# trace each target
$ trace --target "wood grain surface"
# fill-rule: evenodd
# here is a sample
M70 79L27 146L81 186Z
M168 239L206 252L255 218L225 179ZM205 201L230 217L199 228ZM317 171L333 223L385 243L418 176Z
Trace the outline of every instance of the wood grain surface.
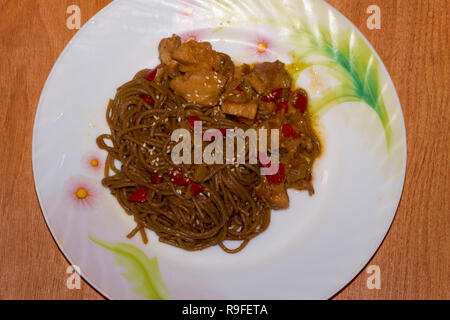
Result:
M365 269L333 299L450 299L450 238L449 125L450 121L449 102L449 30L450 0L330 0L328 1L352 21L365 35L380 55L391 75L400 97L406 123L408 156L406 180L403 195L393 224L386 238L368 265L379 265L381 272L381 289L369 290L366 284L369 275ZM108 4L110 0L0 0L0 166L0 299L105 299L84 281L80 290L69 290L66 286L66 269L69 264L57 247L45 223L35 192L32 172L31 149L33 122L39 98L47 76L60 53L77 31L66 28L66 8L72 4L80 5L83 23ZM367 7L376 3L381 9L381 30L370 30L366 27Z

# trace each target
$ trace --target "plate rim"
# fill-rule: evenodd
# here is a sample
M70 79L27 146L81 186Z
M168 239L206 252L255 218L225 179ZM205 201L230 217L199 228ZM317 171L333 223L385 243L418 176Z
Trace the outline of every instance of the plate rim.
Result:
M385 74L387 82L393 89L394 97L397 104L397 108L399 112L401 123L402 138L404 142L402 167L400 191L397 202L395 205L395 209L389 223L385 233L382 235L378 245L373 249L367 261L361 264L350 280L338 288L336 292L327 299L331 299L337 295L351 283L363 271L365 267L372 259L381 247L385 240L391 228L397 213L401 201L403 196L406 175L407 161L407 139L405 122L402 105L396 88L389 72L383 61L376 50L356 25L337 9L325 0L320 0L332 11L343 19L364 41L367 44L371 51L377 59Z
M394 98L397 104L397 111L400 115L399 119L401 123L401 137L403 141L403 152L402 171L400 177L401 181L398 199L393 200L395 205L392 216L385 231L376 242L377 244L369 250L369 258L356 266L351 278L330 291L335 292L328 296L322 299L332 299L350 284L363 271L365 266L369 263L385 241L386 237L390 230L397 214L398 209L403 196L406 175L407 163L407 139L405 121L402 107L398 93L390 74L383 61L377 52L358 27L336 8L324 0L320 0L325 6L344 20L352 30L356 32L364 41L378 61L389 85L393 90ZM33 125L32 148L32 163L33 181L41 213L52 236L53 240L57 245L59 249L70 264L74 265L73 259L63 246L57 239L55 232L47 217L43 199L40 192L37 182L36 161L37 139L38 125L48 86L53 78L55 71L68 51L69 51L75 41L79 39L89 28L95 20L103 14L125 0L114 0L101 9L86 22L75 34L65 46L54 63L41 92L36 111ZM114 299L104 290L97 285L91 280L80 270L79 275L93 288L101 295L110 300Z
M41 213L50 232L54 241L66 259L72 266L75 265L73 259L63 246L57 239L55 232L45 212L46 212L43 199L40 192L37 182L36 173L36 166L37 135L38 128L37 127L45 97L45 93L52 78L53 78L55 71L63 58L72 46L75 41L91 26L93 21L106 11L121 2L121 0L113 0L113 1L101 9L86 22L75 34L65 46L54 63L41 92L37 107L33 125L32 150L32 166L34 187L38 200ZM106 291L100 288L84 274L84 273L81 269L80 272L76 271L88 284L104 297L110 300L115 300L109 296Z

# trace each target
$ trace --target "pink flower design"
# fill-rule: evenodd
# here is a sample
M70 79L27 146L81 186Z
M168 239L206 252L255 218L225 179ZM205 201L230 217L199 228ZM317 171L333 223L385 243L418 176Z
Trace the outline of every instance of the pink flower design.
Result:
M251 43L253 44L251 48L251 53L252 57L258 61L269 61L274 59L276 55L274 51L275 51L278 46L277 41L266 36L264 36L257 34L252 37Z
M195 12L195 7L199 5L194 2L196 1L188 0L184 0L179 2L180 6L177 9L177 13L183 16L188 17L192 17Z
M186 42L190 40L201 41L205 39L209 33L209 31L205 29L193 29L195 30L190 30L179 34L179 35L181 38L182 42Z
M80 176L73 176L66 181L64 187L64 191L67 197L72 204L79 208L84 208L93 207L95 204L100 192L95 182L90 179L86 177Z
M92 151L85 154L82 159L83 163L83 167L89 170L89 171L97 173L102 171L104 163L103 162L98 152L97 152Z
M186 16L191 16L193 14L194 10L194 8L192 7L185 7L182 11L181 9L181 13Z

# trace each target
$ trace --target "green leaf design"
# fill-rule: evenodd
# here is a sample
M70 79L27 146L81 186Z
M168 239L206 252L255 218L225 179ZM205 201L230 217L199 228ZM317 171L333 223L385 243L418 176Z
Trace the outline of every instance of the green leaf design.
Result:
M325 93L323 98L312 102L311 112L316 113L323 113L331 107L343 102L358 101L363 101L376 112L384 128L388 149L390 145L392 136L392 131L379 84L379 63L369 47L360 36L353 33L347 35L331 34L329 30L319 26L315 34L307 27L302 26L298 28L293 27L294 31L292 37L296 38L306 34L309 43L302 42L302 44L296 46L292 53L294 60L294 64L302 66L296 69L296 77L300 72L309 67L315 65L320 65L326 67L330 72L341 84L336 88ZM307 54L314 54L323 56L325 60L305 63L304 59Z
M95 243L109 250L112 254L117 265L122 267L127 271L121 274L129 283L135 286L132 290L135 294L149 300L159 300L172 299L164 283L161 275L156 257L150 258L141 250L133 245L121 242L110 242L97 239L90 235L89 234L89 239Z
M333 20L335 18L333 13L329 11L329 26L322 26L318 21L312 21L305 23L301 17L301 13L308 12L312 14L310 1L268 1L262 2L254 0L235 2L231 0L203 0L221 8L222 14L216 14L217 20L227 19L227 25L236 24L245 24L249 22L272 24L281 28L289 40L288 45L292 48L291 55L294 61L293 65L290 70L293 77L297 79L301 72L311 66L318 65L325 67L341 84L337 87L327 91L322 98L311 100L310 111L314 114L322 115L336 105L345 102L360 101L364 102L376 112L384 128L387 146L390 149L392 134L392 130L379 83L379 63L371 49L360 35L352 30L339 31ZM308 62L306 58L312 55L324 57L321 61Z

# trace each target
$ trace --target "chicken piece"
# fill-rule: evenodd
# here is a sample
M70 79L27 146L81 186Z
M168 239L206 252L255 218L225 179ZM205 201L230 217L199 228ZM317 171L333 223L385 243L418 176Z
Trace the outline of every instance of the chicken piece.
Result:
M260 101L259 106L259 114L264 115L271 115L275 112L276 108L276 104L273 102L266 102Z
M274 184L270 184L265 176L262 176L261 183L257 186L255 190L258 196L259 196L267 202L271 208L276 209L285 209L289 207L289 199L284 183L278 184L280 185Z
M242 80L243 77L251 71L250 67L248 64L245 64L235 67L234 79L237 80Z
M181 41L180 37L174 34L171 38L165 38L160 41L158 49L159 53L159 57L162 63L165 64L170 72L177 72L178 64L178 62L172 59L172 55L175 50L181 45Z
M283 139L281 142L281 147L288 151L287 152L287 153L290 158L294 158L295 153L296 153L301 142L301 138L296 138L294 139L290 138L286 138L288 139Z
M221 66L221 55L217 52L213 50L209 42L199 42L191 40L182 44L172 53L172 58L180 63L179 71L186 72L198 70L206 70L210 71L214 70L218 71Z
M289 186L289 188L295 188L300 191L306 190L310 196L311 196L315 193L314 188L310 181L302 180L300 180Z
M193 40L189 40L183 44L173 52L173 58L183 64L195 64L199 62L199 55L200 55L206 52L213 51L211 44L208 42L198 42Z
M273 90L281 88L291 88L291 77L287 72L284 67L284 63L278 61L272 62L268 62L257 64L254 68L252 72L245 77L246 81L260 94L269 94Z
M244 103L237 103L229 100L225 100L222 104L222 112L226 114L242 117L250 119L254 119L255 118L258 107L258 105L256 101L252 101Z
M243 65L235 67L234 70L234 75L232 81L232 89L236 89L235 88L240 85L243 80L245 75L249 73L251 70L249 65L245 64L243 64Z
M306 115L299 112L296 112L289 117L289 121L293 126L294 128L300 135L299 145L297 149L301 154L305 152L311 155L316 156L320 153L320 142L316 137Z
M229 56L223 53L219 53L221 60L220 64L220 68L215 70L217 71L226 77L227 77L228 81L227 86L231 85L231 83L234 77L235 67L233 62Z
M310 167L308 162L304 157L300 156L296 158L289 161L290 166L286 174L286 180L289 186L293 185L295 183L300 180L304 180L308 179L309 172L310 174L309 167Z
M296 113L291 114L289 118L289 121L293 126L296 131L300 133L308 133L309 129L308 123L306 115L303 114L299 112L294 112Z
M259 64L254 67L254 71L266 85L269 92L275 89L284 88L291 88L291 78L289 74L285 69L285 65L278 60L274 62L267 62Z
M252 72L244 76L245 81L249 83L253 89L257 91L258 93L263 95L264 94L268 93L268 90L266 85L263 81L256 73L257 72L252 71Z
M236 90L232 90L226 94L223 95L223 99L221 100L224 100L228 102L242 104L248 103L251 99L245 92L240 92Z
M271 118L267 120L261 124L261 127L264 127L268 129L277 129L281 131L282 122L280 118L278 117L274 117L276 118Z
M177 76L177 77L170 81L170 88L175 91L175 93L185 98L187 101L207 106L213 106L218 104L219 98L224 88L227 79L222 75L213 71L201 70L197 71L189 72L184 75Z

